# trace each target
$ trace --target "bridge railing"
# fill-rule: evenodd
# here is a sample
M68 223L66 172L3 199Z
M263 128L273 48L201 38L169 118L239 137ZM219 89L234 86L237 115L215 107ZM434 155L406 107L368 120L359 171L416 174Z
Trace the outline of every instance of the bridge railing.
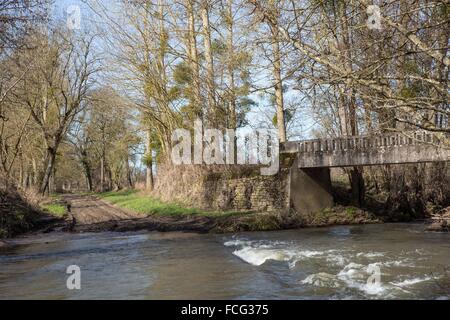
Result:
M330 152L342 150L367 150L377 148L396 146L403 146L421 144L425 143L432 144L440 144L441 142L434 134L427 132L412 132L407 135L399 133L374 135L368 136L347 137L324 139L319 139L300 141L298 143L298 152L303 153L326 152Z

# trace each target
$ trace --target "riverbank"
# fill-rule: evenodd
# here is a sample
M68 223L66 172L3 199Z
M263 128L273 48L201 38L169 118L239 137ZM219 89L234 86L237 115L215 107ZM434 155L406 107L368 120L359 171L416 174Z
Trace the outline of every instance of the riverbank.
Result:
M69 232L103 232L108 231L121 232L145 230L166 232L173 231L204 233L232 233L252 231L271 231L315 227L322 227L340 225L357 225L390 222L386 217L356 207L340 205L311 214L298 214L294 212L282 211L255 212L211 211L187 207L180 204L163 202L144 193L133 190L125 190L116 192L57 195L40 204L40 210L32 209L35 216L33 223L29 223L22 229L3 238L13 237L25 233L46 233L58 231ZM436 228L436 223L424 226L424 230L435 231L446 231L441 228Z
M11 238L26 233L47 228L48 226L60 223L64 224L65 206L53 202L53 199L48 199L47 202L43 202L42 207L27 198L17 190L12 189L10 190L0 190L0 239L5 238Z
M363 210L353 207L337 206L314 214L302 215L291 212L282 211L264 212L208 211L196 208L188 208L176 203L164 203L145 194L132 190L118 192L112 192L94 195L101 201L97 206L104 206L104 202L108 203L116 209L118 208L133 218L127 219L112 219L95 223L84 223L76 225L75 230L86 232L87 231L136 231L140 230L159 231L190 231L204 233L227 233L251 231L270 231L310 227L319 227L337 225L368 224L383 222L372 214ZM77 207L72 205L72 214L76 216Z
M77 225L73 230L79 232L96 232L111 231L118 232L137 231L141 230L167 232L174 231L182 231L204 233L230 233L254 231L269 231L293 229L309 227L320 227L336 225L347 225L380 223L381 221L370 217L362 212L355 213L355 216L349 217L348 212L348 208L337 207L332 209L328 220L317 220L311 221L292 215L276 213L277 212L259 213L243 213L225 214L221 216L197 215L173 215L167 216L154 214L140 218L131 219L113 220L89 224Z
M429 220L429 224L426 229L427 231L448 232L450 231L450 207L447 207L431 217Z
M108 192L94 195L114 206L130 213L144 215L136 219L115 221L83 226L83 229L91 231L135 231L144 229L154 231L191 231L205 233L227 233L253 231L271 231L315 227L323 227L341 225L350 225L373 224L388 222L414 222L410 215L386 213L373 201L368 203L369 210L341 204L315 213L307 214L299 214L294 212L280 211L259 212L211 211L187 207L177 203L163 202L148 195L134 190L126 190L117 192ZM420 219L424 224L424 231L449 232L450 220L450 208L446 208L429 219ZM343 198L340 194L338 197Z

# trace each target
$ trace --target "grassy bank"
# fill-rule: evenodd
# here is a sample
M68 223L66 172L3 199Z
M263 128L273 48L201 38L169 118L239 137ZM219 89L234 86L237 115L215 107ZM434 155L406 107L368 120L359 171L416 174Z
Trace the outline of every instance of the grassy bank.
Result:
M124 209L140 213L143 215L142 221L136 221L116 222L111 230L120 231L132 231L144 229L148 230L167 231L185 231L222 233L229 232L254 231L265 231L285 229L284 220L278 213L274 212L261 213L249 212L223 211L208 211L196 208L187 207L177 203L167 203L135 190L125 190L117 192L108 192L96 194L96 196L114 205ZM104 228L101 226L94 226L94 228ZM110 226L106 224L107 231Z
M60 218L64 217L67 213L67 206L59 203L51 203L47 204L41 205L41 209L45 212L50 214L53 216Z
M147 215L178 216L189 216L193 215L204 216L212 216L227 215L240 214L235 212L223 212L205 211L200 209L187 207L176 203L166 203L139 192L136 190L123 190L123 191L99 193L97 196L102 199L121 208Z
M39 208L44 212L54 217L59 218L63 218L67 215L68 211L68 206L66 202L63 198L61 194L51 194L51 195L41 200L39 204Z
M174 203L166 203L134 190L118 191L97 194L98 197L121 208L143 214L143 218L147 216L153 219L149 224L143 223L145 229L150 225L152 230L167 231L173 231L192 230L204 232L219 232L264 231L288 229L304 227L350 224L362 224L378 222L372 215L360 209L340 206L324 210L315 214L303 215L290 212L232 212L206 211L194 208L190 208ZM133 223L123 224L114 230L125 231L136 230L142 227L135 227Z

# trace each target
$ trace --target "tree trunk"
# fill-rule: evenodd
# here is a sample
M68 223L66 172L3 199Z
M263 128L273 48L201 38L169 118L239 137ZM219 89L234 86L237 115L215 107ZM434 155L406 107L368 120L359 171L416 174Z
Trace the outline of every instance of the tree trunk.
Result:
M281 54L279 40L279 34L278 25L274 25L276 26L271 26L272 38L273 60L273 72L275 83L275 101L276 105L277 125L278 130L279 140L282 143L286 142L286 127L284 111L283 83L282 78L282 73ZM275 3L274 5L274 12L278 20L279 13Z
M229 91L228 95L229 111L229 115L228 128L236 130L237 126L237 117L236 113L237 109L236 96L235 68L234 61L234 35L233 0L228 0L227 14L228 32L227 38L228 64L227 68L228 70L228 81ZM233 163L236 164L237 162L237 139L238 138L234 137L233 142Z
M19 162L20 160L19 169L19 186L23 186L22 187L25 185L24 180L25 178L23 160L22 151L19 156Z
M108 191L113 190L113 174L109 166L107 167L108 181Z
M149 129L147 132L147 136L146 157L146 189L151 192L154 188L154 183L152 167L153 167L152 153L151 140L151 133Z
M280 59L281 59L278 42L274 42L274 68L275 90L276 105L277 115L277 123L279 138L280 142L282 143L286 142L286 128L284 112L284 105L283 88L281 72L281 63Z
M42 195L45 195L45 192L49 190L49 187L50 179L52 175L56 157L56 148L48 147L47 150L46 160L46 164L42 181L40 186L40 190L39 190Z
M129 161L129 156L127 153L126 164L126 168L127 180L128 186L129 188L133 188L133 186L132 175L130 166Z
M93 191L93 185L92 180L93 182L92 175L90 165L87 159L84 159L82 162L83 167L85 172L86 181L88 189L88 191Z
M208 104L207 115L208 113L208 120L213 127L217 126L218 122L215 105L215 93L214 74L213 53L212 55L211 36L209 14L209 0L203 0L202 3L201 12L203 31L203 35L205 51L206 69L207 74L206 77L207 90Z
M51 183L49 189L49 194L51 193L55 193L57 192L56 175L56 165L54 165L53 168L51 178Z
M352 194L351 198L352 204L356 206L360 206L364 205L365 195L365 184L362 171L362 168L354 167L351 171L350 178Z
M344 123L343 134L346 135L357 136L359 133L356 112L356 98L354 90L351 83L346 83L343 90L340 92L341 96L341 107L343 110L345 118ZM351 48L351 39L352 35L348 25L347 6L345 2L342 2L339 6L340 23L342 28L341 41L340 39L342 51L340 52L341 62L349 74L353 72L353 67L350 61L352 61ZM351 169L350 176L352 197L352 203L357 206L361 206L364 204L365 192L365 185L362 167L354 167Z
M104 186L105 174L104 157L104 153L103 153L100 160L100 192L104 192Z
M193 97L191 100L191 106L195 111L195 115L200 118L203 114L201 93L200 86L200 77L198 57L196 38L195 21L194 9L193 0L186 0L186 5L188 21L188 36L187 43L188 41L187 54L189 59L190 67L192 73L193 85L194 86L193 93Z
M33 156L32 161L32 179L31 183L34 187L35 186L38 184L38 177L39 175L37 167L36 159Z

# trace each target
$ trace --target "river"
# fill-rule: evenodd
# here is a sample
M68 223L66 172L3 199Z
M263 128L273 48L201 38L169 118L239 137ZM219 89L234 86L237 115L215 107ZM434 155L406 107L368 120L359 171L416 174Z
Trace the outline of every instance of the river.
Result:
M425 233L421 224L379 224L381 225L347 226L268 232L245 233L232 235L206 235L186 233L124 233L70 234L58 233L22 238L10 241L12 245L5 248L0 248L0 299L257 299L450 299L450 233ZM81 290L68 290L66 286L66 268L71 265L78 265L81 271Z

